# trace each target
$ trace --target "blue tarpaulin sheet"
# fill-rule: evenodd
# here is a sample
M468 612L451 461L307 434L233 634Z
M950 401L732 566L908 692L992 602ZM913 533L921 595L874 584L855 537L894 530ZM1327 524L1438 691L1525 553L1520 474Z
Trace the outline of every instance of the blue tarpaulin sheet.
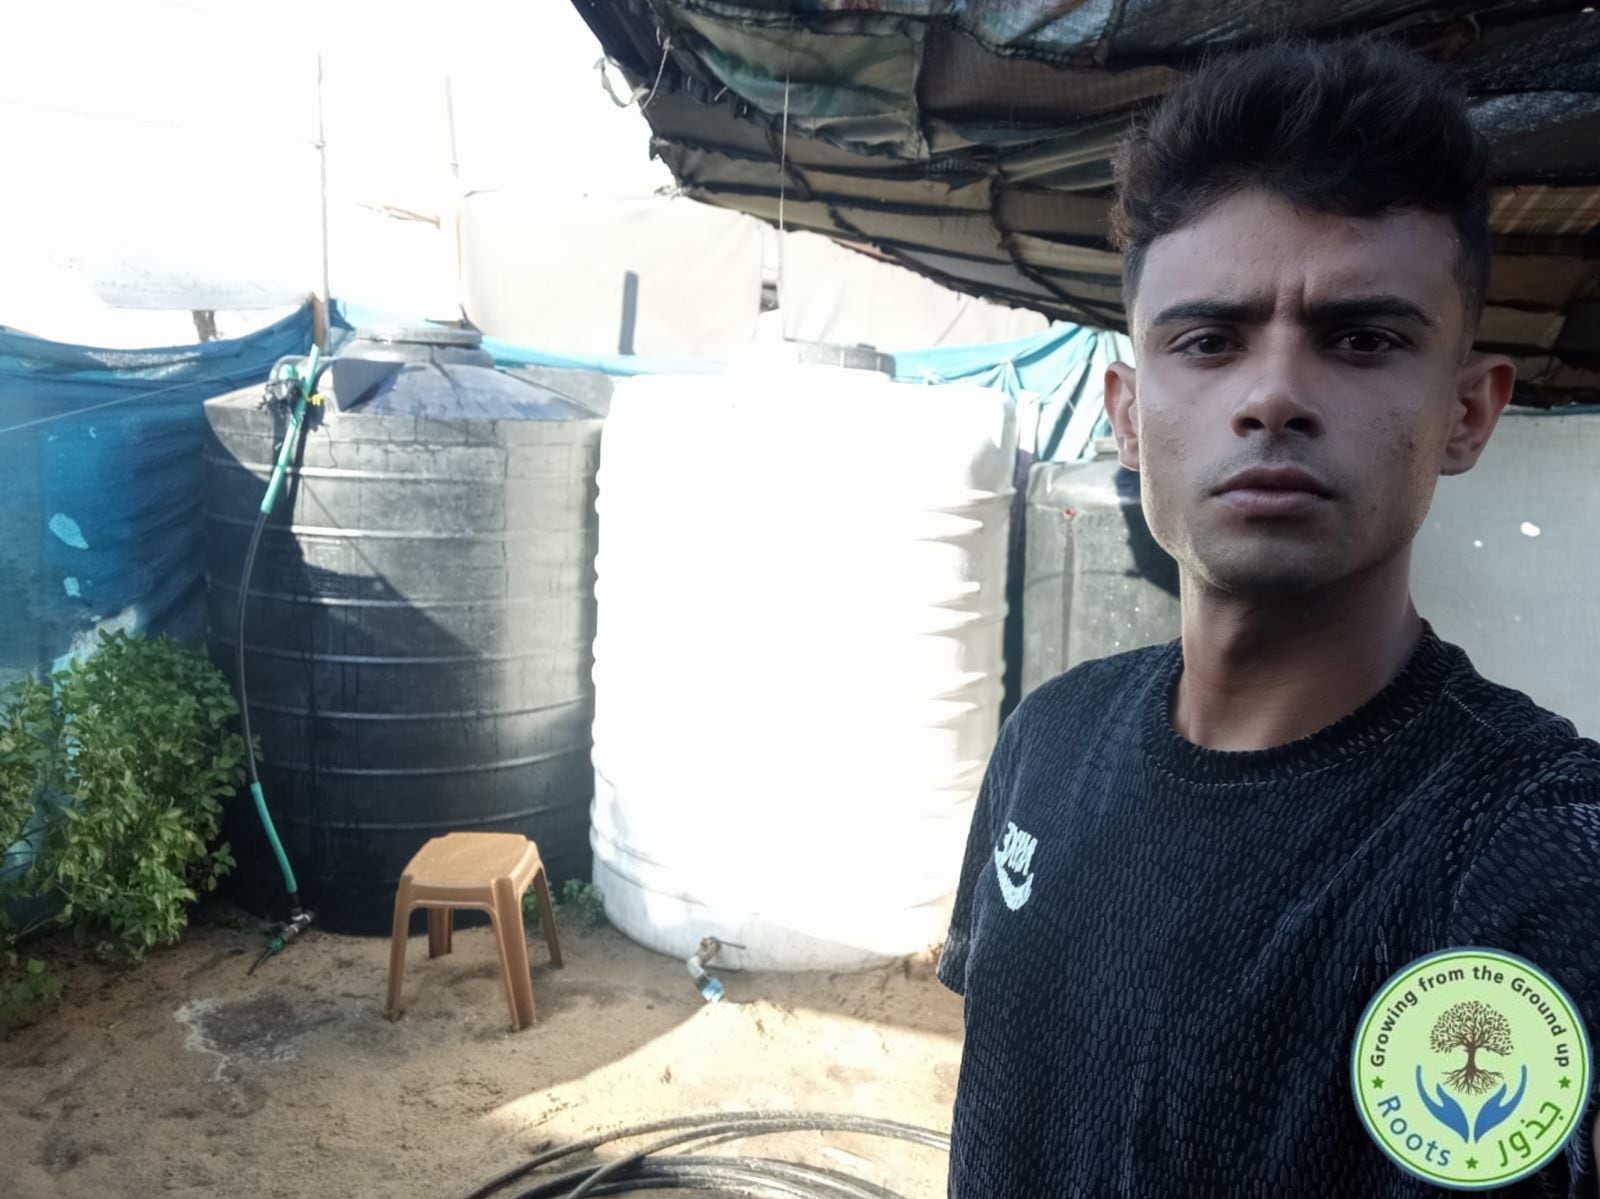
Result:
M0 330L0 477L5 493L0 549L0 685L25 673L59 667L73 653L94 644L97 627L162 632L197 640L203 615L201 456L204 400L265 379L280 356L307 353L313 336L310 304L292 315L246 337L178 347L118 351L64 344Z
M1004 391L1018 403L1020 414L1026 394L1037 398L1036 430L1026 430L1021 443L1036 461L1075 459L1080 449L1065 438L1069 422L1080 405L1086 403L1098 410L1102 403L1104 365L1131 351L1124 336L1073 324L1057 324L1034 335L1005 342L894 352L897 379L934 383L969 382Z

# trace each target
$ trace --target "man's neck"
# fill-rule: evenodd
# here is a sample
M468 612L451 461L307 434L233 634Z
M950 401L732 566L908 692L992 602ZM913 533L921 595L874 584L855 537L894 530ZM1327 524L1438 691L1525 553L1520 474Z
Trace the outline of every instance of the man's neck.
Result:
M1234 751L1270 748L1307 736L1345 716L1379 693L1402 669L1421 637L1422 622L1411 603L1408 589L1409 553L1319 593L1285 597L1241 597L1219 593L1185 575L1182 590L1183 667L1172 706L1174 729L1192 743L1211 749Z

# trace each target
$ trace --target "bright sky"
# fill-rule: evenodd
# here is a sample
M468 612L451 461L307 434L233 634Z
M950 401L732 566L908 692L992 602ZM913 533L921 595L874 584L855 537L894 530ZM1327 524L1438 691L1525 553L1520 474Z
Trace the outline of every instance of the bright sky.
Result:
M334 292L383 297L400 309L444 285L448 267L437 225L381 217L383 207L448 218L454 195L445 83L450 80L461 190L533 185L553 197L643 194L671 181L665 167L648 159L648 128L636 109L618 109L600 85L598 44L568 0L461 0L453 4L231 0L61 0L8 13L8 64L0 79L0 117L9 185L0 195L0 249L9 268L0 284L0 323L37 326L50 309L110 305L245 308L305 293L321 282L317 59L321 53Z

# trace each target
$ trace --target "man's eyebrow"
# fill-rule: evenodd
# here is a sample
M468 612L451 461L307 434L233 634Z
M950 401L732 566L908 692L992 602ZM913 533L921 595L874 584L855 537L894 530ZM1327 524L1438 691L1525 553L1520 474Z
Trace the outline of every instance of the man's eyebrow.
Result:
M1263 324L1270 316L1273 306L1270 299L1243 300L1218 298L1181 302L1162 309L1155 314L1149 323L1151 328L1192 320L1213 321L1225 324Z
M1387 319L1413 323L1430 329L1437 327L1438 321L1417 303L1394 294L1375 294L1318 301L1308 306L1306 314L1312 324L1323 324L1368 319Z
M1415 302L1394 294L1372 294L1314 301L1303 313L1308 324L1321 325L1366 319L1398 320L1431 329L1437 327L1438 321ZM1181 302L1162 309L1150 320L1150 328L1187 321L1200 320L1228 324L1244 325L1265 323L1271 316L1273 305L1270 299L1237 299L1215 298Z

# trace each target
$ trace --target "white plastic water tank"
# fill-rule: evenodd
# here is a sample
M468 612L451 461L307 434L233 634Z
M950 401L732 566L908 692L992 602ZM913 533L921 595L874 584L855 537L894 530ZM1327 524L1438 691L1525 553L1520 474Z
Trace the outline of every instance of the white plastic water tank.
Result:
M637 942L685 958L707 934L745 948L724 950L716 965L756 969L859 969L941 943L979 784L997 732L1002 688L1002 624L1016 424L1009 400L981 387L896 385L884 373L796 364L759 372L748 366L714 377L652 377L619 382L602 439L598 505L594 872L610 920Z

